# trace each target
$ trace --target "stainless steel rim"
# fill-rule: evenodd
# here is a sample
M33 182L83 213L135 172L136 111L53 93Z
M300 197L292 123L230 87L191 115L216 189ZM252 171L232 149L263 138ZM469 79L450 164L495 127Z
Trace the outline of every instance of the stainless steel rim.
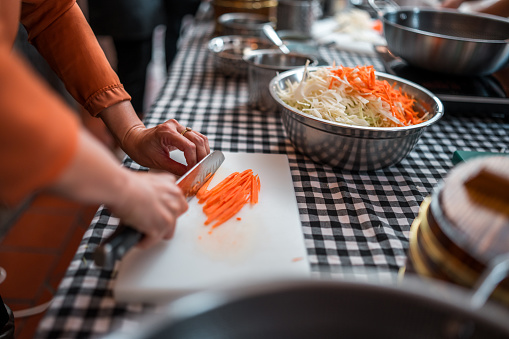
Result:
M417 125L398 127L369 127L350 125L326 120L311 116L304 113L285 103L276 92L276 83L280 81L281 79L302 71L302 68L298 68L281 73L272 79L269 85L269 89L272 97L287 110L300 117L311 120L324 125L341 127L358 130L388 132L399 132L415 130L431 125L440 119L444 113L444 108L440 99L427 89L417 84L400 77L376 71L375 74L384 78L404 83L417 89L427 94L434 102L437 106L437 111L433 117L422 123ZM308 67L309 72L315 71L320 67Z

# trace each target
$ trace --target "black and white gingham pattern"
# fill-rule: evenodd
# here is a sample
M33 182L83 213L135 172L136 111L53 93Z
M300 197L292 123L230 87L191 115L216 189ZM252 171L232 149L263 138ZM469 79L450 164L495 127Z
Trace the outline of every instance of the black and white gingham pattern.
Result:
M226 78L214 72L211 56L206 47L212 31L210 24L200 24L190 28L159 98L146 119L147 126L153 126L172 118L207 135L213 149L237 152L288 154L305 240L313 272L324 268L352 266L373 267L395 270L405 265L410 225L417 214L421 202L452 167L451 158L454 150L504 151L509 143L509 123L484 117L470 118L458 116L447 116L426 130L414 150L400 163L390 168L368 173L353 173L314 163L295 151L287 139L279 117L276 113L262 113L247 106L247 79ZM129 326L140 313L157 310L148 305L116 303L112 297L113 272L98 269L91 265L93 251L100 242L113 231L119 222L104 209L99 209L66 274L46 315L41 322L37 337L58 338L78 338L100 336L120 326ZM381 62L372 56L354 54L322 47L319 51L325 60L348 66L371 64L379 71L384 70ZM135 170L141 170L140 166L126 158L125 165Z

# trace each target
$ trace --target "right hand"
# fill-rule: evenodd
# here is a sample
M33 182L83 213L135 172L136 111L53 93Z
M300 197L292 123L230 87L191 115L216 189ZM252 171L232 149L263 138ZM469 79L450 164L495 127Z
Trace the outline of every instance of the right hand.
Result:
M138 246L142 248L149 247L162 239L170 240L173 236L177 219L181 215L187 210L188 206L187 202L182 191L175 183L176 178L172 174L166 173L157 173L135 172L129 170L128 179L125 188L118 200L115 206L108 206L111 210L113 214L121 219L123 223L132 227L143 233L145 236Z

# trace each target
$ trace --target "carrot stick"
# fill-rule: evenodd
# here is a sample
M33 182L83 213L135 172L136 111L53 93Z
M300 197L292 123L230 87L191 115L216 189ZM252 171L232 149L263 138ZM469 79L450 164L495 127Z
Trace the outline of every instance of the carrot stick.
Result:
M388 104L392 115L404 125L409 125L421 123L423 119L419 117L419 113L414 110L414 106L415 100L404 93L400 89L396 89L384 80L377 80L373 66L343 67L336 68L332 67L330 70L332 75L329 85L329 89L340 85L338 78L343 80L350 84L351 88L345 88L348 92L354 95L356 94L367 96L375 95Z
M252 169L248 169L241 172L234 172L210 190L207 187L200 191L199 203L204 204L203 211L207 217L205 226L215 222L212 228L216 227L232 218L235 215L250 201L252 206L258 202L258 193L260 189L260 180L258 175L254 175Z
M208 179L202 186L198 191L196 194L196 196L199 200L208 190L207 189L215 174L212 174Z

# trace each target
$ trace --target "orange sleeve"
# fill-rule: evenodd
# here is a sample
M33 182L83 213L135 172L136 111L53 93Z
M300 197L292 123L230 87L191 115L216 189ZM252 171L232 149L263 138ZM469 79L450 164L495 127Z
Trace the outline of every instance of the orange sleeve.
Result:
M76 116L47 86L11 49L5 42L0 42L0 157L1 161L0 170L0 202L12 207L18 204L32 193L45 187L59 176L73 158L78 146L78 138L79 122Z
M29 40L38 50L63 81L70 94L94 116L106 108L116 103L132 99L123 87L114 71L105 56L81 10L74 0L24 0L21 15L21 21L27 30L29 36Z

